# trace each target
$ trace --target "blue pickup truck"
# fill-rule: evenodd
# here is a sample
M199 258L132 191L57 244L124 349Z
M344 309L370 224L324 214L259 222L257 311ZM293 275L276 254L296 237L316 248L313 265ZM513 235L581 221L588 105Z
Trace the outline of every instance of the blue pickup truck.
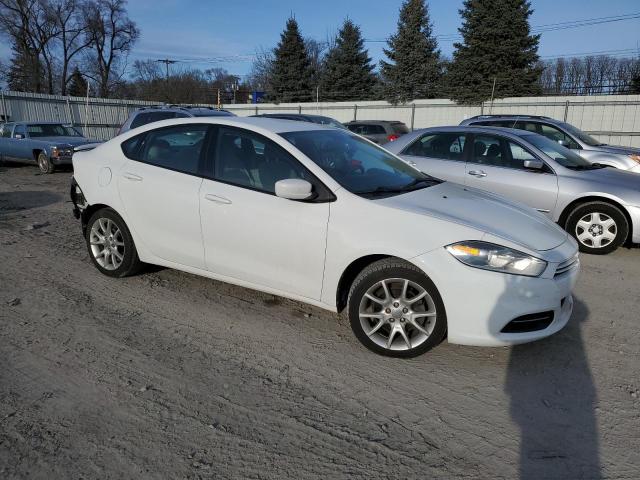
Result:
M11 122L0 125L0 161L9 161L37 163L42 173L52 173L58 165L70 165L75 147L96 142L82 136L74 127L59 123L47 122Z

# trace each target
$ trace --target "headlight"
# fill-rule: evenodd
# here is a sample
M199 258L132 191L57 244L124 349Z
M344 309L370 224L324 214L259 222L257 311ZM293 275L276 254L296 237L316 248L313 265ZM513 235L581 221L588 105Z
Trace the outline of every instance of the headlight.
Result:
M478 241L466 241L450 245L445 247L448 252L461 262L471 267L505 273L535 277L539 276L543 273L547 266L547 262L519 251L502 246L486 242Z
M640 163L640 154L630 154L627 156L633 160L638 163Z

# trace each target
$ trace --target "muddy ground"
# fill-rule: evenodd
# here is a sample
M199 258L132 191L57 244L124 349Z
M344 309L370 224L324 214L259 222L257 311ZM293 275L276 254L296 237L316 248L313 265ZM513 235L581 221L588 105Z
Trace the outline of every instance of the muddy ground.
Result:
M0 478L90 479L95 478L229 478L250 479L417 478L635 479L640 478L640 249L622 249L606 257L582 256L583 270L576 291L576 309L568 327L548 340L512 348L472 348L443 344L430 353L411 361L379 357L359 345L344 318L295 302L171 270L154 268L129 279L113 279L100 275L91 264L67 198L70 171L41 176L33 166L0 166Z

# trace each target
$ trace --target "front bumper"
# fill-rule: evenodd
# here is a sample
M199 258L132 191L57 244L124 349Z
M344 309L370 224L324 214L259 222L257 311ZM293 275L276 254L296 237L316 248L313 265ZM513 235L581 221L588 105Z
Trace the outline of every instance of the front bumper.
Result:
M448 326L448 339L450 343L481 346L500 346L531 342L554 334L566 325L572 313L573 301L571 294L579 273L579 262L563 274L555 276L555 271L560 262L550 262L542 277L529 277L499 273L470 267L461 263L442 248L414 258L413 263L424 271L433 281L441 294L446 310ZM553 312L553 319L547 327L539 330L513 333L506 333L502 331L512 320L544 312ZM566 260L576 253L575 247L566 243L556 249L562 252L562 259Z
M53 164L58 166L63 165L72 165L72 156L60 156L56 157L51 157L51 161Z

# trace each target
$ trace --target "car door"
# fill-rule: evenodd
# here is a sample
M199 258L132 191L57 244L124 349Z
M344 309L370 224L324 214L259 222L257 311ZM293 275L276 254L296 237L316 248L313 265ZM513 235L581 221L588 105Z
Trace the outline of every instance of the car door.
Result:
M215 167L210 178L203 181L200 197L201 220L207 268L216 274L310 299L320 299L324 266L329 204L294 201L275 196L275 182L287 178L302 178L316 185L317 181L299 161L272 140L249 130L219 126L208 158L215 158Z
M205 124L185 124L150 130L123 142L122 148L127 160L118 173L118 188L130 228L135 231L149 251L161 259L182 265L205 269L204 252L200 223L199 204L199 191L202 183L201 170L209 126Z
M557 200L558 190L558 184L556 175L546 164L542 170L526 169L523 164L527 160L540 160L525 147L513 140L490 134L475 134L468 138L471 146L466 167L466 184L473 187L503 195L508 198L518 201L549 215L553 212Z
M14 123L6 123L0 126L0 161L8 160L12 159L10 151L11 147L11 139Z
M32 146L28 139L26 124L16 124L13 134L12 154L15 160L24 162L27 161L31 161L35 160Z
M430 132L422 135L404 149L400 154L402 158L418 167L423 172L443 180L464 184L465 176L466 134L461 132Z

